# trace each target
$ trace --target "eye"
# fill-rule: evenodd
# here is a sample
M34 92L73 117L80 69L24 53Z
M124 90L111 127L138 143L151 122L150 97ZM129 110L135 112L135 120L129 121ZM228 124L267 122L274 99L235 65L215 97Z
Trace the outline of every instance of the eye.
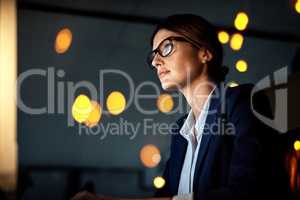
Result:
M162 52L162 56L164 56L164 57L169 55L171 52L173 48L173 44L170 42L168 42L168 43L164 45L161 54Z

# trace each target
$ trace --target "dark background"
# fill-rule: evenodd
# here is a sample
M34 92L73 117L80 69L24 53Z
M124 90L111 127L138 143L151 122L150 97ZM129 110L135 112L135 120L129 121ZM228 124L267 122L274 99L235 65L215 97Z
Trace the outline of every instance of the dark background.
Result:
M18 70L19 74L27 70L37 68L46 70L49 66L64 70L66 74L63 78L56 78L57 81L71 81L75 83L83 80L87 80L94 84L100 93L105 97L113 90L119 90L128 96L128 86L125 80L119 77L110 77L105 81L104 91L99 91L99 69L120 69L130 74L136 85L148 80L160 85L155 73L147 68L145 61L146 54L150 49L149 40L157 20L169 15L177 13L194 13L202 16L221 28L230 32L234 30L233 23L236 13L242 10L248 14L250 21L246 32L243 46L240 51L232 51L228 44L224 45L224 64L231 68L226 81L235 81L239 83L256 82L280 68L290 65L300 42L300 16L293 8L293 1L251 0L238 1L230 0L202 0L180 1L136 0L93 0L54 0L50 1L42 0L19 0L18 5ZM111 195L131 197L152 196L154 189L152 182L153 177L161 174L163 167L168 155L169 142L169 136L140 133L131 141L128 136L109 136L101 141L98 136L78 135L78 123L73 127L67 127L67 114L51 114L31 115L18 111L19 181L20 199L66 199L73 194L87 181L93 182L96 192ZM26 104L35 107L47 106L47 78L35 76L25 81L22 86L21 97ZM155 115L146 116L138 112L135 107L131 106L119 116L103 115L100 123L118 122L121 117L133 123L141 122L145 118L152 118L154 122L172 122L180 117L183 113L167 114L160 113ZM143 166L139 158L140 149L145 145L150 143L156 145L161 150L162 162L155 169L148 169ZM65 27L69 28L73 34L73 40L70 48L65 54L57 54L54 49L54 43L57 32ZM245 59L248 63L248 70L245 74L238 72L235 68L235 62L239 59ZM142 103L150 108L155 106L155 99L151 101ZM144 88L143 93L153 93L152 88ZM76 94L86 91L79 89ZM64 105L68 107L66 100Z

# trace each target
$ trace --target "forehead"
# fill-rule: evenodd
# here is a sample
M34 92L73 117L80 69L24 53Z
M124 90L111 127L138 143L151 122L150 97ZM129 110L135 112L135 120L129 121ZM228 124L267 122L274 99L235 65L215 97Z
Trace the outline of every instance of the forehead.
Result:
M179 36L181 35L175 32L171 31L170 31L166 29L162 29L158 31L155 35L153 39L153 44L152 49L156 49L161 42L165 39L172 36Z

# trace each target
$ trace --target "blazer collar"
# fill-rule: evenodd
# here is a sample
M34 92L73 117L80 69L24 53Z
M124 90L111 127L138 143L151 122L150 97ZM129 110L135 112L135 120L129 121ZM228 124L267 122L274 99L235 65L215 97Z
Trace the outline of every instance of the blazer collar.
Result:
M173 161L171 165L173 170L172 175L174 179L174 183L172 189L172 193L177 194L180 178L181 173L187 148L187 141L179 132L185 121L188 115L186 115L180 119L178 123L179 129L174 130L175 134L174 142L174 146L176 157ZM204 128L199 150L198 155L195 171L194 177L193 188L195 189L197 185L198 181L198 177L200 174L201 167L203 163L211 138L212 134L211 135L208 128ZM218 85L214 90L212 94L210 102L207 116L205 124L205 127L212 127L212 125L215 121L219 113L221 96L220 93L220 88Z
M224 90L221 90L220 86L216 87L212 95L211 101L209 107L209 112L207 116L205 124L205 128L203 129L203 133L201 141L196 164L194 178L193 187L194 191L197 187L199 177L201 173L202 166L205 159L205 156L208 150L209 145L211 141L212 136L214 135L211 131L212 127L216 127L212 125L217 122L216 121L216 120L220 113L220 109L221 97L223 96L222 91Z

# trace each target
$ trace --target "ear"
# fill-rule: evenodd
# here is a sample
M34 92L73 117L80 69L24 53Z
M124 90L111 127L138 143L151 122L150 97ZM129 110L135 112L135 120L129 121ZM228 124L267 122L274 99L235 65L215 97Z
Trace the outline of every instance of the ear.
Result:
M212 60L213 56L211 52L206 48L201 48L199 51L198 55L201 63L205 64L206 63Z

